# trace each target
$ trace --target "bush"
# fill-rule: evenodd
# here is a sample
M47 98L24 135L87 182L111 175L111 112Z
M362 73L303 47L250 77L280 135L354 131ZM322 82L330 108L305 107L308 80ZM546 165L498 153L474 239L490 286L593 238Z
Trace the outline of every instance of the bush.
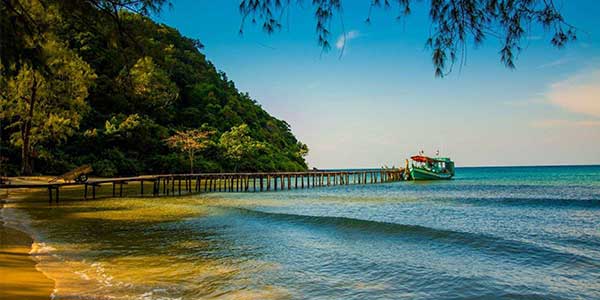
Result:
M92 166L96 175L103 177L112 177L116 175L117 173L117 169L111 161L107 160L100 160L100 161L93 163Z

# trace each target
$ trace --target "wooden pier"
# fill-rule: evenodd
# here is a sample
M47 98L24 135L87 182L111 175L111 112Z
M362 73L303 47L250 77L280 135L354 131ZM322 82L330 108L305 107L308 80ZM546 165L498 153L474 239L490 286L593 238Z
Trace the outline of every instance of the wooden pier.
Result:
M303 189L332 186L372 184L401 181L405 179L405 169L373 169L372 170L340 171L279 172L273 173L212 173L153 175L121 178L91 179L83 183L67 182L59 183L21 184L0 184L0 189L47 189L49 202L60 201L60 187L77 186L83 187L82 199L96 199L96 191L102 186L112 186L112 197L123 197L123 186L133 182L138 182L140 187L138 196L175 196L196 193L227 192L256 192L279 191L295 189ZM150 190L145 187L148 183L152 184Z

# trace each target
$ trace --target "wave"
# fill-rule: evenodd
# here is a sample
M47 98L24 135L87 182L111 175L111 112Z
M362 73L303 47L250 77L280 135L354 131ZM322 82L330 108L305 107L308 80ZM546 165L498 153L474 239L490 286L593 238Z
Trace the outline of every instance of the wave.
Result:
M518 260L523 264L543 266L554 265L558 267L587 267L597 273L600 268L600 262L585 255L564 252L530 243L502 238L490 235L434 228L417 225L412 225L333 216L318 216L268 212L237 207L232 209L243 215L263 219L268 219L272 221L329 228L335 230L353 231L357 233L366 233L371 237L384 235L389 239L398 239L420 243L428 242L430 246L431 242L438 243L438 247L443 247L449 251L462 247L468 247L486 253L495 257L503 257L512 261Z
M482 205L496 205L519 206L532 206L555 207L592 208L600 208L600 200L594 199L545 198L523 198L517 197L513 198L507 197L449 197L440 199L445 200L450 200Z
M181 297L169 297L164 295L165 290L151 286L143 286L134 291L132 283L118 280L113 277L109 269L101 262L74 257L64 249L57 249L50 239L46 238L31 224L35 222L24 210L17 207L0 207L0 224L26 233L32 237L33 241L29 254L36 262L35 268L55 283L49 299L84 299L97 300L120 299L148 299L181 300Z

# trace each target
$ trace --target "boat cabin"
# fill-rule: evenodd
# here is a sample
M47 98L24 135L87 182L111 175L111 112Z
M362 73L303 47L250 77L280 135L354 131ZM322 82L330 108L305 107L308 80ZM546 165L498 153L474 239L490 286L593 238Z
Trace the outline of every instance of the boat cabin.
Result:
M413 175L413 179L448 179L454 176L455 171L454 168L454 162L449 158L443 157L439 157L433 158L421 155L411 156L411 163L410 168Z

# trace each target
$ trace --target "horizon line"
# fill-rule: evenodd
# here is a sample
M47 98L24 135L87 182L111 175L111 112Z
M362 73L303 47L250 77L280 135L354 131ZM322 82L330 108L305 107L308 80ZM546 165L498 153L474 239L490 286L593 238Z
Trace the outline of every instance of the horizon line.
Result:
M522 167L600 167L600 163L595 163L591 164L551 164L529 165L476 165L456 166L456 168L499 168ZM318 170L345 170L360 169L358 170L369 169L377 170L384 168L383 167L344 167L318 168L314 167ZM309 169L313 169L313 167L309 167Z

